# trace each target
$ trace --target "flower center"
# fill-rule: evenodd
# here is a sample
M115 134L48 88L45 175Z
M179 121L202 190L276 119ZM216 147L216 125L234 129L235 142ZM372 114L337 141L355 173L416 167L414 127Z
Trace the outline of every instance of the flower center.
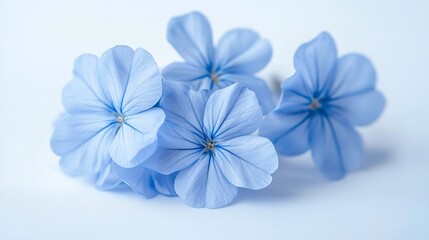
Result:
M211 80L216 84L220 83L219 82L219 79L217 75L216 75L213 71L210 75Z
M208 151L212 151L215 147L215 142L211 140L210 140L206 143L205 150Z
M117 119L117 120L119 123L123 123L125 119L125 116L121 114L118 114Z
M310 109L314 111L315 110L319 109L321 106L320 101L319 103L319 99L313 99L310 105L309 106Z

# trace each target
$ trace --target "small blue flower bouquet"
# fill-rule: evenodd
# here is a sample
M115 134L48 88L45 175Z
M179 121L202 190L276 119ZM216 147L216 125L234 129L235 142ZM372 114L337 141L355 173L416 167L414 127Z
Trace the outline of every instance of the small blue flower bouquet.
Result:
M323 33L298 48L294 58L295 73L281 84L281 98L275 106L274 96L266 82L254 75L267 65L272 55L272 49L269 42L250 29L234 29L225 34L214 47L210 23L201 13L194 12L172 18L168 26L167 39L180 55L184 61L171 63L161 73L151 54L141 48L134 50L127 46L117 46L107 50L101 57L85 54L75 60L72 81L64 88L62 99L66 113L57 123L51 139L52 150L61 157L60 164L63 170L69 174L93 176L95 187L106 190L125 185L148 198L161 194L169 196L177 196L191 207L219 208L229 204L236 196L239 187L257 190L267 187L272 181L271 175L278 167L278 155L298 155L310 150L316 167L329 179L339 179L359 166L364 151L363 142L355 127L370 124L379 117L385 105L384 97L375 89L376 76L374 68L367 58L358 54L349 54L339 58L334 41L328 33Z

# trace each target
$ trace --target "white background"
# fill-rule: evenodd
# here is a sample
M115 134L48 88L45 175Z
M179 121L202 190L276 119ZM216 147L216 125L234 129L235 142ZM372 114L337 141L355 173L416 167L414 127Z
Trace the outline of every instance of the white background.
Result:
M177 1L1 1L0 11L0 239L255 239L429 239L429 140L428 101L429 73L429 5L427 1L281 1L257 0ZM99 55L112 46L122 44L145 48L152 53L161 67L180 58L166 40L166 28L169 17L199 9L210 19L216 40L228 29L249 26L271 41L274 51L272 61L260 75L268 79L274 76L285 78L293 73L292 56L299 44L309 40L325 29L336 39L340 54L356 51L364 53L372 60L378 71L378 87L387 97L387 107L380 120L371 126L360 130L365 138L367 149L361 170L351 173L343 180L332 182L326 180L314 167L308 154L294 158L282 158L272 185L261 191L240 191L239 196L229 207L215 210L189 208L177 198L158 197L150 201L127 191L105 192L96 190L84 180L63 175L58 166L58 157L51 152L49 144L53 121L62 110L61 97L62 88L72 77L73 60L82 53L93 53Z

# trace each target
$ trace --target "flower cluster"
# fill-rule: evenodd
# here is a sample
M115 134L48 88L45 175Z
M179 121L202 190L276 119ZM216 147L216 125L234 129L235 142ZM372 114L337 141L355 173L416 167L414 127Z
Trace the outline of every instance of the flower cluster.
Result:
M268 41L250 29L235 29L225 34L214 47L211 28L207 20L201 13L194 12L173 18L168 25L167 39L185 61L170 63L161 73L152 56L145 49L134 50L126 46L117 46L108 50L99 58L93 55L82 55L75 61L72 81L64 88L62 101L66 112L58 121L51 140L51 146L54 152L61 157L60 165L68 174L93 176L95 187L106 190L125 185L148 198L161 194L180 197L188 206L197 207L218 208L231 203L237 194L238 188L261 189L269 185L278 166L278 153L285 155L298 155L310 149L316 166L329 178L337 179L358 167L364 150L362 140L353 127L372 123L378 118L384 107L384 98L375 88L375 72L370 62L363 55L351 54L338 58L335 43L329 34L323 32L313 40L300 46L294 57L296 73L283 82L281 97L275 108L273 94L265 81L255 76L270 60L273 51Z

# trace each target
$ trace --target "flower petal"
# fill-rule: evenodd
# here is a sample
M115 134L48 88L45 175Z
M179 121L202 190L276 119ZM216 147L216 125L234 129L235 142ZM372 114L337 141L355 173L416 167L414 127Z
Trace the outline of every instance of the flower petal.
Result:
M61 154L62 156L60 161L60 165L63 170L70 174L76 175L89 174L95 174L99 172L102 168L108 164L111 159L109 155L109 150L112 142L115 136L116 131L116 127L113 125L109 125L103 129L80 144L75 146L72 151L67 151L67 153Z
M155 187L159 193L160 193L167 196L177 196L177 195L174 188L174 184L177 173L175 173L168 175L164 175L154 171L152 171L152 178L154 182Z
M136 192L148 198L152 198L156 196L158 192L155 187L154 180L153 182L152 175L153 171L146 168L141 164L135 167L131 168L123 168L116 164L112 162L112 167L114 171L122 181L132 188Z
M54 152L58 155L63 155L68 153L74 150L95 136L103 130L110 127L113 123L114 116L111 114L98 112L96 113L75 114L73 115L67 114L62 117L59 120L53 133L51 140L51 147Z
M265 118L259 130L259 135L269 138L273 143L280 154L287 155L297 155L303 153L308 150L308 119L310 115L311 92L309 88L299 75L296 74L291 77L282 83L282 93L278 105L274 111Z
M201 67L206 69L208 67L212 64L213 54L214 52L211 27L205 16L198 12L190 12L192 13L172 18L169 23L168 27L167 38L170 43L183 58L186 61L193 65Z
M218 208L226 205L232 201L237 195L237 187L233 186L223 175L216 162L211 159L211 154L206 154L204 158L178 173L175 183L175 188L178 195L187 205L198 208L202 207L213 208Z
M254 91L258 99L258 101L264 114L268 113L270 111L274 108L273 96L272 92L265 81L257 77L249 75L227 74L225 74L220 77L220 81L240 82L239 83L243 84L251 90Z
M313 93L307 84L302 79L300 75L295 74L283 82L281 86L282 89L281 96L276 109L274 111L279 112L286 114L297 114L307 112L309 111L309 107L312 101L313 97Z
M170 149L162 146L159 146L153 155L148 159L144 163L145 166L156 171L162 173L160 174L168 175L186 168L195 162L201 159L203 152L201 147L196 149L186 149L180 148L180 145L177 145L177 149L173 144Z
M97 71L99 80L103 89L103 91L107 99L110 99L114 107L116 112L122 113L122 101L129 78L133 60L134 51L130 47L126 46L115 46L104 53L100 58L97 65Z
M255 93L249 90L241 84L236 83L232 85L214 92L207 101L204 114L204 126L206 134L213 140L221 141L245 135L249 135L256 131L262 121L263 116L257 99Z
M376 120L381 114L384 108L385 104L385 100L382 94L377 91L373 90L374 91L366 91L359 94L346 96L342 97L330 102L326 110L331 114L339 114L346 118L352 124L361 126L370 124Z
M335 65L337 61L337 51L334 40L332 38L328 33L324 32L311 41L300 46L296 52L294 58L294 63L296 71L313 91L318 98L327 89L329 89L331 83L332 75L335 71Z
M308 131L309 113L289 114L279 112L275 112L268 115L264 120L259 131L259 135L269 138L271 140L279 154L288 155L297 155L303 153L309 149L308 138Z
M197 81L201 80L201 79L209 76L209 75L208 71L204 68L190 64L186 62L175 62L168 65L163 69L162 73L166 81L173 81L188 82Z
M248 29L235 29L225 34L220 40L216 50L216 60L218 68L224 72L240 74L253 74L263 69L267 65L271 58L272 54L272 49L270 44L266 39L261 39L257 33Z
M365 57L361 55L357 54L349 54L340 58L338 62L336 76L330 91L331 98L339 98L350 95L358 94L363 92L368 91L374 90L376 81L376 74L374 69L370 61Z
M264 188L270 184L272 179L271 174L278 168L278 159L277 154L273 145L268 139L256 136L243 136L226 141L219 144L215 151L214 158L216 162L229 182L238 187L242 187L255 190Z
M204 110L206 102L209 96L209 91L194 91L188 86L182 83L170 82L165 82L163 86L163 95L160 101L161 108L165 111L166 117L166 122L168 122L177 128L176 130L179 135L183 134L187 136L191 133L196 136L203 138L203 126L202 128Z
M122 108L122 113L129 115L139 113L152 107L159 101L162 93L162 78L157 65L153 58L146 50L139 48L134 53L128 79L122 98L121 106Z
M331 179L338 179L343 177L347 172L357 168L363 155L363 143L361 138L351 125L347 124L347 122L338 120L334 118L329 118L325 115L316 115L312 118L309 139L310 146L312 151L312 155L316 165L323 174Z
M118 176L113 170L112 167L112 162L111 162L101 169L99 173L97 173L95 185L96 188L102 190L109 190L114 188L122 183L121 179Z
M151 156L155 150L157 145L157 136L158 130L164 120L165 116L163 112L160 108L154 108L125 118L125 120L118 132L112 144L110 151L110 155L115 163L122 167L128 168L137 166Z
M74 64L74 72L73 70L74 78L66 86L63 91L62 98L63 104L68 113L76 113L100 111L108 111L112 109L110 101L105 96L101 85L97 78L96 66L98 58L93 55L86 54L77 58Z

